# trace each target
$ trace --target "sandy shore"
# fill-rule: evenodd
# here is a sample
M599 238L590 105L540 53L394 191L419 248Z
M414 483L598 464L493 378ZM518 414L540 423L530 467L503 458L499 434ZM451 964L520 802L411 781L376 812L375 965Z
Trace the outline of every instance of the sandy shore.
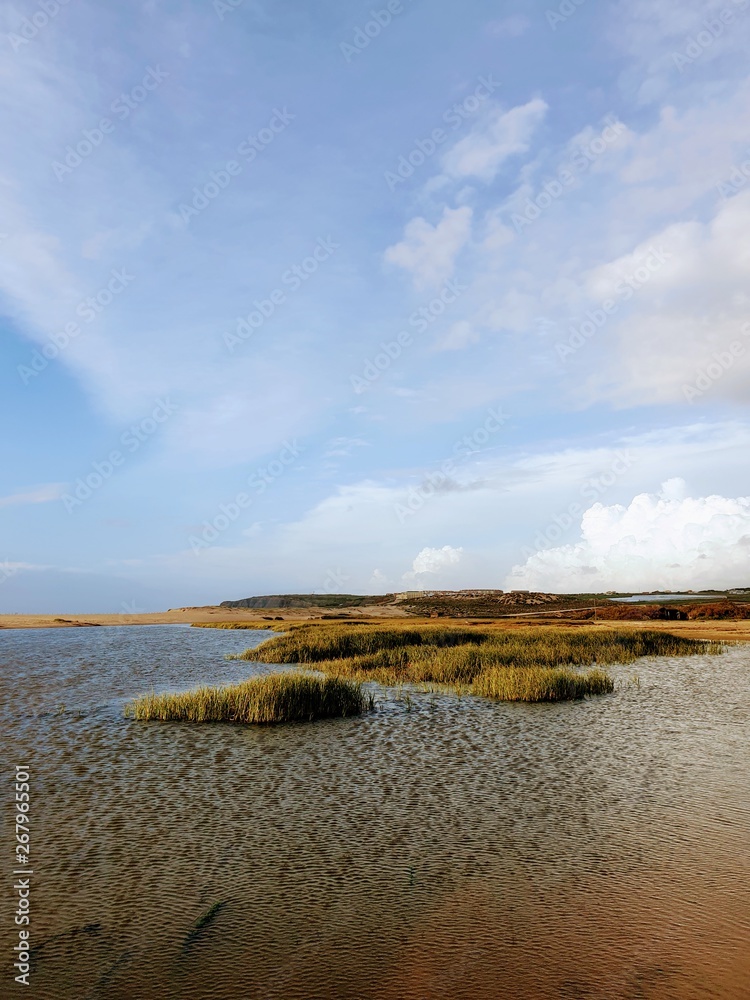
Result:
M333 613L330 608L277 609L231 609L214 606L171 609L163 612L135 614L113 614L65 613L45 615L0 615L0 628L53 628L99 626L183 624L218 622L272 620L277 619L297 621L317 619ZM353 618L370 617L400 618L409 616L395 606L379 606L345 609L334 614Z
M334 612L329 608L277 609L230 609L210 606L179 608L156 613L98 615L94 614L24 615L0 615L0 628L59 628L105 626L179 624L221 622L303 621L342 618L410 619L416 622L420 621L392 604L355 607ZM657 621L614 621L594 623L590 620L576 621L571 615L559 618L529 616L483 620L469 619L477 624L516 628L532 625L562 626L576 625L607 629L620 628L656 629L695 638L723 641L750 641L750 620L661 622ZM466 619L441 618L439 623L466 623Z

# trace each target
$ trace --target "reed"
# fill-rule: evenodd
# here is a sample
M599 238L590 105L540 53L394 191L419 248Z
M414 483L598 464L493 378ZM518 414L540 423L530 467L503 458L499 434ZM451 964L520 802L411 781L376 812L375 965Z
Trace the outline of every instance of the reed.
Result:
M145 694L126 705L126 715L137 720L185 721L198 723L215 722L266 724L358 715L374 708L372 696L363 691L360 684L343 678L318 676L294 672L284 672L255 677L236 684L220 687L202 687L182 693Z
M615 682L604 670L596 669L581 673L568 668L524 667L498 667L485 671L477 676L472 685L472 692L477 695L502 701L546 702L581 699L588 695L599 695L613 692Z
M463 644L477 644L487 641L491 633L470 628L431 626L396 626L362 625L356 629L339 624L333 625L304 625L266 642L259 647L247 650L235 658L272 663L312 663L376 653L385 650L395 650L407 646L428 645L441 648Z
M204 628L230 630L263 630L282 631L286 629L288 623L266 620L259 620L255 621L225 622L196 623L192 623L191 628Z
M540 628L530 629L472 628L428 625L418 626L363 626L355 630L331 625L306 625L267 641L236 656L241 659L271 663L313 664L329 676L375 681L388 685L425 682L453 685L467 685L484 672L501 668L551 668L631 663L643 656L678 656L721 652L718 644L689 639L658 631Z

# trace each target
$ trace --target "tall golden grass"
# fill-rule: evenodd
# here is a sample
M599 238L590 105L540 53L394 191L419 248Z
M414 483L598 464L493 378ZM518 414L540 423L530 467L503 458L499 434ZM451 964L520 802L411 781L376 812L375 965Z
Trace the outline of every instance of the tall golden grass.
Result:
M411 646L428 645L434 647L447 647L465 644L477 644L487 641L492 633L472 628L426 626L362 625L355 629L349 625L304 625L287 632L281 636L266 641L260 647L248 650L236 658L273 663L318 663L322 661L352 657Z
M390 622L380 625L362 624L356 629L339 625L302 624L232 658L271 663L313 664L330 678L375 681L385 685L431 683L466 690L478 695L505 700L544 701L579 698L613 691L614 683L601 665L631 663L643 656L679 656L721 653L721 644L686 638L655 630L619 630L546 628L512 629ZM595 667L582 673L573 667Z
M643 656L677 656L718 652L720 645L650 630L544 629L512 630L424 625L410 625L401 627L369 625L354 629L331 625L308 625L267 641L238 655L241 659L271 663L314 664L328 675L373 680L388 684L406 682L469 683L484 670L500 667L540 667L584 666L632 662Z
M474 679L471 692L479 696L508 701L541 702L580 699L588 695L599 695L613 692L614 682L610 675L599 668L580 673L568 668L526 667L496 667L484 671Z
M182 693L147 694L135 699L126 706L126 715L137 720L186 721L199 723L218 722L268 724L363 714L374 707L373 698L363 690L360 684L343 678L317 676L293 671L254 677L239 683L220 687L201 687Z
M261 620L253 621L246 620L237 622L219 622L193 623L191 627L196 628L235 630L283 630L288 626L284 623L280 623L276 621L267 621Z

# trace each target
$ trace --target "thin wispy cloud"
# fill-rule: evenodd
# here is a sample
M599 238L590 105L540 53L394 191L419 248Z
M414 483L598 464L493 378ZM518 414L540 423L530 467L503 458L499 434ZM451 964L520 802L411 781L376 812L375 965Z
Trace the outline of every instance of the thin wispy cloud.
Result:
M41 504L59 500L66 490L66 483L48 483L31 489L0 497L0 507L19 506Z
M742 499L750 335L747 285L750 161L745 118L750 85L744 59L750 28L741 4L703 0L574 5L552 26L545 5L498 13L481 5L457 20L450 5L408 9L371 33L347 61L338 46L358 28L343 4L327 14L238 3L221 17L211 5L107 7L80 0L16 43L27 12L0 4L5 46L0 126L10 136L0 163L0 297L5 327L6 425L13 425L0 466L5 556L9 564L117 573L191 603L227 597L226 588L317 590L335 566L357 587L401 586L421 551L462 550L461 559L443 568L450 583L492 587L542 549L532 542L558 515L574 533L593 503L628 509L636 496L656 496L664 478L684 478L688 497ZM460 458L460 440L483 438L488 411L501 407L514 417L445 474L441 463ZM624 446L633 462L588 504L578 493L592 477L607 476ZM96 484L86 502L67 511L60 495L77 482ZM149 415L167 398L175 416L152 430ZM119 465L111 459L134 434L139 446ZM25 569L3 584L8 602ZM189 537L212 537L195 556Z

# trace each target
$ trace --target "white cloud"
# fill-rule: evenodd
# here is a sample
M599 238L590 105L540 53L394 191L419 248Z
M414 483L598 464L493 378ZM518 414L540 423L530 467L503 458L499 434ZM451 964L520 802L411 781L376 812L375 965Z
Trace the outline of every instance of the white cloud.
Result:
M436 575L440 574L449 567L457 565L460 561L464 551L462 547L455 548L446 544L441 548L424 547L413 560L411 571L404 574L403 580L415 580L426 574Z
M496 37L505 38L514 38L521 37L528 29L531 23L529 19L522 15L516 14L494 21L489 24L487 29L490 34Z
M628 289L622 278L626 275L636 278L629 295L633 302L625 318L612 324L616 332L615 355L611 367L596 378L595 398L606 397L625 405L693 400L721 396L747 401L750 364L750 295L747 278L750 262L750 190L721 203L713 219L707 224L691 221L668 226L636 250L590 272L585 279L586 292L596 304L608 299L623 303Z
M341 458L351 456L356 448L368 447L368 442L359 438L353 437L342 436L333 439L329 442L326 450L323 454L324 458Z
M644 103L660 99L678 85L701 81L702 75L712 75L716 62L721 66L725 57L733 52L746 53L750 33L750 27L745 0L620 0L613 13L608 32L610 44L629 55L631 62L621 81L623 89L634 94Z
M548 106L544 100L536 98L506 112L496 108L472 129L471 133L459 141L444 155L442 163L444 172L453 178L477 177L486 182L491 182L504 162L512 156L528 151L533 134L545 116Z
M479 335L473 326L467 321L463 320L451 326L436 342L435 349L440 351L455 350L461 350L475 343L480 339Z
M747 583L750 548L750 497L728 498L716 495L694 498L686 496L686 485L681 479L665 482L658 494L645 493L635 496L629 505L595 503L582 515L580 540L575 543L539 551L512 570L506 585L553 592L573 592L609 590L698 589L702 587L725 588Z
M471 232L472 209L466 206L456 209L445 208L440 222L433 227L422 217L412 219L405 228L403 241L386 249L385 260L412 273L415 287L419 290L436 286L449 279L453 274L456 257L468 240Z
M373 572L367 587L367 594L380 595L388 592L390 587L390 581L380 569L376 568Z
M32 489L3 497L0 497L0 507L35 504L53 501L60 499L66 488L66 484L62 483L50 483L41 485Z
M419 587L501 587L510 568L538 549L576 539L582 512L596 501L610 505L624 503L666 477L682 476L692 485L692 495L741 496L746 490L746 456L750 447L750 425L741 422L697 423L623 437L602 434L593 446L579 440L563 449L522 447L481 452L458 463L455 478L460 488L437 489L411 516L399 518L399 507L405 507L433 467L398 469L390 465L379 480L365 479L338 487L306 502L294 521L287 520L279 509L235 542L228 532L197 557L191 549L156 557L149 562L149 576L165 588L177 586L181 593L199 592L207 602L252 593L307 592L317 589L331 567L340 567L350 580L345 589L355 593L382 592L409 587L402 575L428 541L450 538L453 548L463 550L460 562L444 568L444 579L435 574L420 577ZM574 504L577 511L564 535L557 529L556 514L565 519ZM388 581L372 578L376 566ZM449 451L458 430L446 439Z

